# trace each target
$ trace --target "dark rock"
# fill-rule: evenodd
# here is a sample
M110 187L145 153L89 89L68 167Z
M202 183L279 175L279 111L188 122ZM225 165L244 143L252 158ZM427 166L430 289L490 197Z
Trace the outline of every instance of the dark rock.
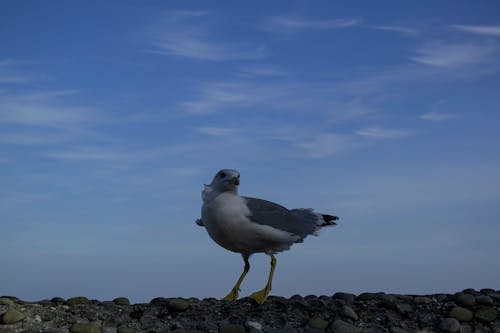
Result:
M453 307L449 314L449 316L458 320L462 322L464 321L468 321L472 320L473 316L473 313L469 310L465 308L456 306L458 307Z
M331 324L331 328L334 333L359 333L360 329L355 326L344 321L340 320L336 320Z
M494 291L496 290L489 288L484 288L480 290L480 293L488 295L496 292Z
M468 308L470 308L476 305L476 301L474 296L470 294L463 293L459 293L455 298L455 303L460 306Z
M495 308L495 307L490 306L488 307L482 307L477 310L474 315L475 318L481 321L486 322L490 322L495 320L497 316L497 312Z
M308 325L309 327L319 329L325 329L328 325L328 321L318 317L314 317L309 320Z
M359 317L354 310L350 307L346 305L343 305L340 311L340 315L344 318L350 319L354 321L356 321L360 318Z
M468 289L465 289L461 292L465 294L475 295L477 293L475 289L471 288L466 288Z
M356 297L356 300L363 301L368 301L372 300L376 298L376 294L375 293L365 292L366 293L362 293Z
M75 323L72 327L71 325L70 331L73 333L100 333L102 332L100 326L95 323Z
M135 330L133 328L126 326L121 326L116 329L116 332L119 333L135 333Z
M418 296L413 299L414 303L419 305L428 304L432 303L432 299L428 297L420 296Z
M190 303L187 301L183 299L179 298L173 298L175 299L170 299L167 304L168 309L172 311L179 312L183 312L187 310L190 306Z
M410 333L410 332L404 329L400 328L401 327L392 326L391 328L390 326L389 332L392 333Z
M1 315L0 322L4 324L14 324L19 322L25 319L26 318L25 314L15 309L11 308Z
M117 305L130 305L130 302L128 298L122 297L118 297L113 300L113 303Z
M220 327L219 333L246 333L245 327L241 325L237 324L225 324Z
M482 305L490 306L494 304L494 303L493 299L489 296L483 295L478 295L480 296L476 296L476 303Z
M79 296L81 297L77 297L69 298L66 302L67 305L73 305L88 304L90 303L89 299L86 297Z
M343 300L348 304L352 304L354 301L356 297L354 294L347 293L343 292L337 292L331 297L334 299L338 299Z
M63 298L59 297L55 297L51 299L51 302L57 305L64 304L65 302L65 300Z
M439 326L442 331L449 333L456 333L460 332L461 327L460 323L457 319L453 318L445 318L443 319L442 319Z

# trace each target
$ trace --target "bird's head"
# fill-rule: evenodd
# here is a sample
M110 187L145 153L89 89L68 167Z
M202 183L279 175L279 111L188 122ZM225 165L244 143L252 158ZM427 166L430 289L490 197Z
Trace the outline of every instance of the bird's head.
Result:
M219 192L224 192L228 191L237 192L237 188L240 182L240 174L237 170L229 169L222 169L215 175L210 185L211 188Z

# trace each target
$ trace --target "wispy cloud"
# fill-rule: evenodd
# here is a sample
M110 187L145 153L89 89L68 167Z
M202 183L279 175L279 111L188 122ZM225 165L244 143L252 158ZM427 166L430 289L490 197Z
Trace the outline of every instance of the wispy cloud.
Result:
M194 129L199 133L204 134L209 136L220 137L229 136L242 133L244 131L242 128L238 127L198 127Z
M30 126L41 126L55 128L66 128L79 126L83 123L87 123L95 120L96 115L95 110L89 107L81 106L77 106L65 103L58 98L69 94L75 94L75 91L49 91L47 92L19 95L0 95L0 123L9 123Z
M415 36L419 34L419 31L415 29L399 26L378 25L368 25L367 27L371 29L383 31L392 32L402 34L408 36Z
M495 47L489 44L477 43L457 43L433 42L425 45L417 50L417 55L410 58L412 60L418 63L433 66L450 68L476 64L487 61L495 53L496 49Z
M410 135L410 132L404 130L390 129L384 128L377 126L371 126L373 127L368 127L355 131L356 134L363 137L378 139L395 138L405 137Z
M241 75L243 76L254 77L277 77L285 75L285 72L275 67L271 66L254 66L250 67L246 67L242 69L241 70Z
M35 80L35 78L32 74L28 74L21 72L21 73L16 70L15 71L15 67L22 64L31 63L27 61L14 60L14 59L7 58L5 59L0 59L0 84L19 84L31 82Z
M160 54L177 56L200 60L216 61L239 60L249 60L262 58L268 55L267 49L264 45L230 41L223 41L215 39L210 33L209 26L203 23L202 19L215 15L211 13L203 11L177 11L167 14L163 21L147 29L148 38L152 47L149 52Z
M345 135L330 133L322 133L309 140L305 140L302 142L297 144L298 147L305 151L308 156L316 158L322 158L338 154L354 147L357 145L352 137Z
M425 113L420 116L420 119L430 121L444 121L457 118L459 117L459 115L447 112L442 111L442 106L447 102L443 101L440 101L434 104L432 111Z
M500 26L485 26L463 25L452 25L451 27L454 29L465 32L476 34L491 36L500 36Z
M288 16L271 16L273 17L268 17L264 25L266 29L275 31L276 29L283 30L291 31L304 30L324 30L341 29L360 25L361 20L352 18L348 19L318 20L310 20Z

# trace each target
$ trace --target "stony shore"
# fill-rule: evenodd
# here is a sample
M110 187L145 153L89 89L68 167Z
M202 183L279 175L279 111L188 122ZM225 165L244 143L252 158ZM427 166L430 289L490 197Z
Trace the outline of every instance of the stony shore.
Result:
M10 296L0 297L0 333L28 332L115 333L156 332L215 332L228 333L291 332L376 333L380 332L399 333L424 331L429 332L469 333L480 332L500 333L500 291L491 289L474 290L468 289L454 294L408 295L377 293L363 293L359 295L338 292L331 296L294 296L290 298L271 296L265 304L259 306L247 297L234 302L226 302L210 298L206 299L156 298L145 304L131 304L126 297L108 301L90 300L84 297L76 297L68 299L56 298L34 302L26 302Z

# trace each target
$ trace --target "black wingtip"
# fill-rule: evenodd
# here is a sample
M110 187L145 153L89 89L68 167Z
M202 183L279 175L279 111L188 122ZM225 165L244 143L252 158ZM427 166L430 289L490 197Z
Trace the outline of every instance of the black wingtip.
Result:
M339 219L339 217L331 215L323 214L322 215L324 223L320 226L337 225L337 223L333 222Z

